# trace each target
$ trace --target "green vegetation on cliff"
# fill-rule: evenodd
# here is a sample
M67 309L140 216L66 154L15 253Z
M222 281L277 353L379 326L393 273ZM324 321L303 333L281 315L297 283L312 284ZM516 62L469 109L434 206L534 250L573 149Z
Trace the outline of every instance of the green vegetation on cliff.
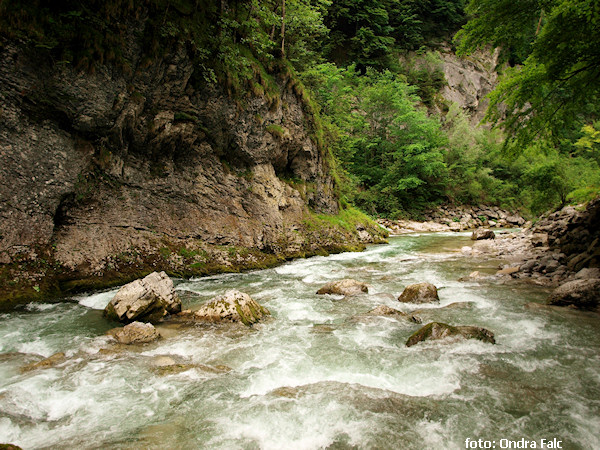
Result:
M582 127L598 117L600 88L600 4L594 0L521 0L515 1L499 0L471 0L468 9L470 20L456 36L460 53L464 54L478 47L491 45L502 48L505 54L521 64L507 69L500 84L492 95L488 118L505 129L510 142L519 148L541 138L558 148L564 140L572 141Z
M506 133L505 149L526 163L523 189L532 199L532 209L535 213L570 202L589 200L600 193L600 149L597 144L600 86L600 4L593 0L521 0L517 1L471 0L468 6L469 21L455 37L460 54L466 54L479 47L491 45L502 48L505 59L516 65L506 68L499 84L490 96L490 104L486 118Z

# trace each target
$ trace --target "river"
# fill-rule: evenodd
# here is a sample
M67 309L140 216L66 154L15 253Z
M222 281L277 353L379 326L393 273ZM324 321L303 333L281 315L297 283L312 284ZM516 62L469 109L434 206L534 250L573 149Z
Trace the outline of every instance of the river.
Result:
M465 282L457 280L475 270L492 275L500 262L464 256L459 249L470 242L468 233L431 233L392 237L389 245L370 247L362 253L348 253L293 261L272 269L175 282L186 308L205 301L231 288L241 289L270 310L274 318L252 328L233 326L158 327L164 338L156 343L124 348L111 345L103 334L115 325L103 320L101 311L117 290L80 296L61 303L36 303L0 316L0 442L9 442L28 448L94 449L186 448L259 449L376 448L380 449L465 448L465 439L493 441L498 449L516 443L560 441L561 448L600 449L600 322L597 315L569 310L525 308L526 303L543 302L549 290L529 283L490 278ZM408 312L419 309L424 324L431 321L486 327L495 334L497 345L472 340L451 343L423 342L407 349L405 340L422 325L387 317L371 317L363 314L381 303ZM440 303L425 306L402 304L394 300L407 284L428 281L439 287ZM327 281L351 277L370 284L370 294L345 298L314 294ZM22 366L61 351L67 359L53 368L22 372Z

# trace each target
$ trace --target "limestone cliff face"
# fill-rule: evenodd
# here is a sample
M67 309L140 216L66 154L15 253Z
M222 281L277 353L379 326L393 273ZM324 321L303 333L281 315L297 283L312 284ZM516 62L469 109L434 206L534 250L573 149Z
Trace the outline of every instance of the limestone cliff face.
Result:
M91 280L123 280L156 267L184 275L259 266L274 259L335 250L372 240L368 224L349 231L331 227L322 229L314 225L314 213L337 214L338 202L326 159L309 135L312 119L283 76L276 80L281 95L273 102L258 94L235 102L217 86L193 82L194 68L183 48L143 68L134 45L131 50L131 74L104 65L91 74L54 64L7 41L0 46L0 279L5 292L11 286L28 296L44 290L61 291L78 280L93 286Z
M458 104L467 114L475 125L479 123L485 115L489 101L485 98L496 86L498 79L497 69L499 54L499 49L478 50L471 55L463 57L457 56L449 47L441 48L440 55L443 62L443 70L447 85L443 87L441 94L445 100Z

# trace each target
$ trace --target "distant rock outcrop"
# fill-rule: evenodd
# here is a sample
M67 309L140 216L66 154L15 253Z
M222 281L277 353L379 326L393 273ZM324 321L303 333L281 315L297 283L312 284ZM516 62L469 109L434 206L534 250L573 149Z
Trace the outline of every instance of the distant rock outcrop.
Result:
M472 206L467 205L455 206L451 206L445 205L424 213L423 218L426 222L418 222L407 220L402 220L378 219L378 223L390 230L391 234L400 234L416 232L461 231L475 229L481 227L510 228L524 226L526 223L525 219L518 214L514 212L503 210L497 207L487 206Z
M471 118L472 123L477 124L484 118L488 103L487 95L495 88L498 78L497 66L500 50L485 49L477 51L467 57L459 57L447 46L440 51L446 83L441 93L447 101L455 103Z

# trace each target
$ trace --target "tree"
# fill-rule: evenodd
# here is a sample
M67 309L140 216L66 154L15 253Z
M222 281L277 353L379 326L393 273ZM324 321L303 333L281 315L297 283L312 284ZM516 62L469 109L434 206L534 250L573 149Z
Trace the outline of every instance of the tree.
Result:
M324 19L327 9L332 3L330 0L286 0L285 28L287 31L285 37L285 51L286 57L294 66L298 70L304 70L311 66L322 62L322 44L329 32L328 28L325 26Z
M583 135L580 139L575 142L575 146L580 154L585 157L593 158L600 165L600 122L595 122L597 123L584 125L581 131Z
M398 47L405 49L415 49L429 42L434 38L440 37L456 31L457 27L461 25L465 17L464 9L466 0L397 0L388 2L390 22L393 28L392 35L396 40Z
M521 67L515 67L506 71L499 85L492 94L487 119L508 131L510 143L522 146L540 137L558 145L562 137L574 129L580 129L583 122L591 117L597 117L600 110L598 101L600 94L600 3L596 0L471 0L467 9L472 18L456 36L460 53L466 53L484 45L500 46L506 51L518 49L526 58Z
M388 66L389 58L393 48L394 38L390 36L392 29L389 22L389 15L385 0L342 0L333 2L327 12L326 23L330 30L330 36L325 51L331 60L339 64L355 63L360 70L364 72L366 67L384 68Z

